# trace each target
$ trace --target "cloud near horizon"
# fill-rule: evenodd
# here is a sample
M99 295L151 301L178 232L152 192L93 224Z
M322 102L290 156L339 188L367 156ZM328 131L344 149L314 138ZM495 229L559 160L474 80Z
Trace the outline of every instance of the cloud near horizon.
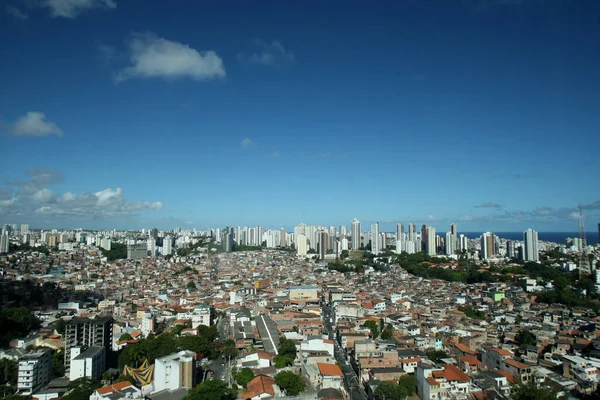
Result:
M498 209L503 208L503 206L497 203L493 202L485 202L485 203L478 205L473 206L476 208L494 208Z
M128 43L131 65L118 72L114 78L117 83L136 78L144 79L153 78L159 78L170 80L188 78L196 81L225 78L226 74L222 59L213 51L199 51L185 44L161 38L151 32L135 33L129 38Z
M52 190L46 186L64 182L63 174L58 171L39 169L33 169L26 172L28 179L22 180L4 181L5 185L15 186L17 188L0 188L0 217L5 220L13 216L26 216L30 218L42 215L78 220L111 218L136 215L145 210L162 210L164 206L160 201L146 202L127 201L124 196L124 190L120 188L107 188L94 192L73 193L69 192L59 193Z

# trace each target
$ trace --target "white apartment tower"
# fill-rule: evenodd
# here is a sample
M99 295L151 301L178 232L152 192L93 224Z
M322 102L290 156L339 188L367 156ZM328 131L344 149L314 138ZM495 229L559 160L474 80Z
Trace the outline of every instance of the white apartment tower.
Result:
M307 255L308 247L307 239L305 235L303 234L298 234L296 237L296 243L297 255L300 256L305 256Z
M352 220L351 227L351 246L352 250L356 250L360 248L361 246L361 225L359 220L355 218Z
M523 234L524 240L524 250L523 255L525 261L530 261L539 262L538 234L537 232L531 229L527 229Z
M378 255L380 251L381 245L379 231L379 224L377 221L376 223L371 225L371 253Z
M427 237L426 248L427 254L431 256L435 256L437 253L436 235L435 228L431 226L427 226Z

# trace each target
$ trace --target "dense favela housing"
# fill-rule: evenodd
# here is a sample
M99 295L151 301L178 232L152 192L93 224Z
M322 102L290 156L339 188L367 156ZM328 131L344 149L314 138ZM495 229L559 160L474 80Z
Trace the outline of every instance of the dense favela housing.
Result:
M433 226L397 223L396 232L383 232L377 222L365 228L356 218L347 226L317 226L301 223L292 230L239 227L207 230L139 231L32 230L28 225L4 225L0 239L0 341L0 391L5 398L62 399L357 399L474 399L581 398L598 395L600 382L599 245L576 236L559 243L538 240L538 233L530 228L515 239L488 232L474 236L460 233L456 224L451 224L447 232L437 233Z

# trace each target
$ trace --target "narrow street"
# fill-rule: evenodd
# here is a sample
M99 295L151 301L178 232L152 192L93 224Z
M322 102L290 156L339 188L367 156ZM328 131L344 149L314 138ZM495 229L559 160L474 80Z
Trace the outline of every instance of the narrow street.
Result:
M333 315L332 309L328 306L324 304L322 308L323 312L324 325L329 333L329 338L334 341L334 355L341 368L342 372L344 375L344 384L350 396L350 400L367 400L367 397L357 376L346 359L343 349L339 345L332 327L331 319Z

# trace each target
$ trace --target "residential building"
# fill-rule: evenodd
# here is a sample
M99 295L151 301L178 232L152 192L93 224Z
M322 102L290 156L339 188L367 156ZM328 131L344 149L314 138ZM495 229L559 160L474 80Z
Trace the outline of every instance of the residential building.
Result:
M30 395L48 383L50 379L50 373L52 352L49 348L45 350L35 350L28 353L19 359L18 370L17 387L20 395Z
M493 232L484 232L481 237L481 259L485 259L484 260L492 258L497 254L496 243L496 238Z
M155 362L154 382L155 392L170 391L174 391L183 388L192 388L195 384L195 353L191 351L185 350L156 359Z
M85 377L91 378L99 381L106 369L106 347L91 346L86 349L85 347L72 347L70 350L70 366L69 379L72 381Z
M65 331L65 366L68 371L70 369L71 355L71 348L78 347L102 347L111 348L113 337L113 321L112 317L97 317L95 318L75 318L67 323Z
M297 255L303 257L307 255L308 249L307 237L303 234L298 234L296 237L296 243Z
M147 243L129 243L127 246L127 258L128 260L132 260L139 259L147 257L148 254Z

